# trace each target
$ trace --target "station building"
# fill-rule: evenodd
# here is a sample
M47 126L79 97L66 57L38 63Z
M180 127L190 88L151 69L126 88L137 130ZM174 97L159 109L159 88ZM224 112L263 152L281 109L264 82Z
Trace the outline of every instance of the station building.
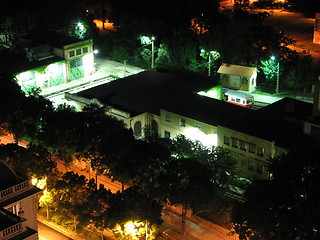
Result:
M67 36L61 33L47 31L29 34L28 34L21 37L17 49L11 49L3 50L0 59L0 64L1 68L14 76L24 92L28 92L33 88L38 88L42 89L58 85L91 75L94 70L94 64L93 43L92 39L82 40Z

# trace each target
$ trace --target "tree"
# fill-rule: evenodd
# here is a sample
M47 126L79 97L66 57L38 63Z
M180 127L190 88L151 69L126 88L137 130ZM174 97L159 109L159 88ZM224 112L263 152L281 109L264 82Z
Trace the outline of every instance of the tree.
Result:
M182 229L184 229L186 218L186 210L195 208L200 209L205 209L210 202L217 196L223 195L223 192L228 189L233 182L233 171L235 164L226 150L221 148L215 148L211 150L204 147L198 142L194 142L180 135L173 142L169 148L172 155L165 161L160 161L156 168L154 165L149 171L149 181L145 183L144 188L150 195L160 199L164 202L174 205L181 204L183 208L182 215Z
M287 0L288 4L292 10L298 11L314 19L315 13L320 12L320 3L317 1L307 0L303 2L302 2L298 0Z
M162 206L159 202L148 196L144 193L140 191L138 187L130 187L122 192L118 192L111 197L108 202L108 206L105 214L106 222L105 220L106 226L114 230L116 236L121 236L121 239L139 239L143 236L148 235L148 239L154 239L156 230L162 223L161 216ZM131 227L131 230L127 229ZM148 224L148 227L145 225Z
M18 172L24 175L31 174L35 178L46 178L47 176L51 176L56 174L56 164L51 158L51 154L44 147L31 144L26 148L19 145L15 143L11 143L13 144L0 145L0 158L6 162L14 168Z
M241 232L241 239L268 239L272 240L289 239L319 239L320 235L319 223L320 204L318 196L320 192L318 183L320 179L318 174L319 164L318 160L320 152L319 143L313 140L306 140L305 143L289 150L287 154L276 157L271 160L270 171L272 178L269 180L256 180L248 188L245 193L246 201L235 208L233 212L233 219L239 233Z

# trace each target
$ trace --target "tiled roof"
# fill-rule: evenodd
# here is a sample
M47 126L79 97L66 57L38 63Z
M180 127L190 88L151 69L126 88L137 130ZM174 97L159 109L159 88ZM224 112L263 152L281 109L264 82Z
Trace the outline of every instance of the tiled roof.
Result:
M223 63L218 70L218 73L223 74L233 75L250 78L253 75L257 68L251 67L236 65L229 64Z

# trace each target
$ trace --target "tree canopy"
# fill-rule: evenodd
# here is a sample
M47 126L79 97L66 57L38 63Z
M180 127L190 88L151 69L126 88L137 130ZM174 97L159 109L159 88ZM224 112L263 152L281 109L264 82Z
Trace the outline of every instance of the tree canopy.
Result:
M271 159L270 172L272 176L270 180L259 180L253 182L248 188L245 195L246 201L234 209L234 221L239 233L241 233L241 239L269 239L273 240L290 239L319 239L320 235L319 222L320 205L319 196L320 192L319 183L320 179L318 174L320 149L319 144L312 141L306 141L304 145L291 149L287 154Z

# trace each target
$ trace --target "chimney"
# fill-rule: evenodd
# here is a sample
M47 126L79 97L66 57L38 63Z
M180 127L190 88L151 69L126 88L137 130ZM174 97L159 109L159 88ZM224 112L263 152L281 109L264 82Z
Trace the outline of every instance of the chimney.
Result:
M320 77L319 75L318 79L319 80L314 83L314 87L313 104L313 116L318 117L316 116L320 116Z

